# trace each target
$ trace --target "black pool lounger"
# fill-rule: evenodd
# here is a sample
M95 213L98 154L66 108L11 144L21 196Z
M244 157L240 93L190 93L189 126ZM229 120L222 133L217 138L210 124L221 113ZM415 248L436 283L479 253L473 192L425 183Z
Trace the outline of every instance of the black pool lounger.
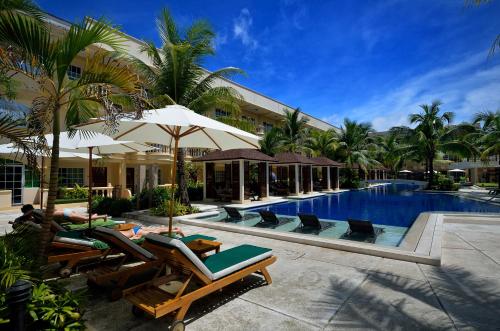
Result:
M360 220L348 219L349 228L346 233L342 236L343 238L356 239L373 243L376 239L378 235L382 233L384 230L383 228L373 227L373 225L370 221L364 220Z
M257 217L257 215L255 214L250 214L242 215L236 208L232 207L223 207L227 214L227 216L225 220L227 222L237 222L246 220L251 219Z
M298 213L297 215L301 221L301 225L296 229L295 228L294 232L319 234L322 231L336 225L332 222L322 222L318 219L316 215L312 214L306 214Z
M295 218L291 217L282 217L278 218L274 212L262 210L264 211L259 211L259 213L262 219L260 222L255 225L256 227L269 228L274 228L291 222L295 220Z

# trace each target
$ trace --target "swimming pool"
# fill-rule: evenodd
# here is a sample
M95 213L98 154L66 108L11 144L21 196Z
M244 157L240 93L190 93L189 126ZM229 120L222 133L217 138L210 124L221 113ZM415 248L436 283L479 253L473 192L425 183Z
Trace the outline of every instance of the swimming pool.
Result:
M406 227L410 227L420 213L434 211L459 212L473 212L500 213L500 206L443 193L429 193L416 191L419 186L404 184L391 184L364 190L351 191L335 194L329 194L311 199L290 201L285 203L271 205L261 208L250 209L251 211L266 210L272 211L277 214L294 216L298 213L306 213L315 214L322 219L336 220L359 219L368 220L376 224Z
M374 243L378 245L395 247L399 246L409 229L420 213L425 212L462 212L499 213L500 218L500 206L443 193L434 193L420 192L417 185L401 184L390 184L364 190L357 190L331 194L302 200L295 200L239 211L244 215L244 220L231 221L223 210L216 216L211 216L196 218L204 221L221 222L229 222L237 226L252 227L259 227L261 220L258 212L262 210L272 211L286 222L270 229L282 232L300 232L300 220L296 217L298 213L315 214L325 226L323 230L318 233L309 234L325 238L354 240ZM348 230L347 219L370 220L376 228L384 230L372 240L368 238L359 238L345 237Z

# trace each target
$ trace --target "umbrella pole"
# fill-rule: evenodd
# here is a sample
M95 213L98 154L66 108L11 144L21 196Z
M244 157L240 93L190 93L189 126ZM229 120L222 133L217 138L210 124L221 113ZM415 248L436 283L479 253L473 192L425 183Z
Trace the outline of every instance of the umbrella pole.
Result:
M89 190L88 195L88 217L89 227L89 231L91 231L91 227L92 215L91 211L92 203L92 179L93 181L92 174L92 153L93 147L88 147L89 153L89 182L88 186Z
M44 158L42 155L41 163L40 180L40 192L41 190L40 197L40 209L43 210L43 205L44 187L43 183L44 177Z
M171 184L171 195L169 213L169 237L173 236L172 235L173 213L173 207L175 195L175 186L176 178L178 146L178 142L179 138L174 136L175 142L174 150L173 163Z

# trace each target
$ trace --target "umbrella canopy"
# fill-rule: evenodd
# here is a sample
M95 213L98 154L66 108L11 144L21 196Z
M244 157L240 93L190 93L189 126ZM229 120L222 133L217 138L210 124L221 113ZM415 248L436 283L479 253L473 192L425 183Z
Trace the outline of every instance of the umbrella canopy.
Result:
M120 120L117 130L112 136L116 139L130 140L135 142L154 143L165 145L173 148L175 144L175 137L178 136L178 148L203 148L225 150L243 148L259 148L259 137L247 132L225 124L194 112L185 107L178 105L173 105L160 109L144 111L142 119L124 119ZM78 125L76 128L98 132L105 132L109 131L106 126L104 120L100 119L86 124Z
M456 169L448 170L448 172L465 173L465 170L459 169L458 168Z
M400 173L412 173L412 171L408 170L404 169L406 170L402 170L398 172Z
M433 171L434 174L438 173L438 171L434 170ZM425 173L429 173L429 171L425 171Z
M5 145L0 145L0 154L7 155L22 153L22 150L20 150L13 144L3 144ZM88 153L79 152L75 152L61 151L59 155L60 158L77 158L88 159L89 157ZM48 155L46 155L41 152L36 152L36 156L42 157L46 157ZM99 156L94 154L93 153L92 158L97 159L102 158Z
M125 139L140 142L155 143L165 145L173 148L173 165L177 163L178 148L186 148L191 147L223 150L245 148L259 149L259 137L247 132L198 114L181 105L173 105L160 109L144 111L142 119L121 119L117 130L112 137L116 139ZM77 128L99 132L108 132L104 120L100 119L86 124L78 125ZM172 234L172 226L174 195L174 189L170 200L169 223L169 234ZM175 187L176 166L172 166L172 187Z

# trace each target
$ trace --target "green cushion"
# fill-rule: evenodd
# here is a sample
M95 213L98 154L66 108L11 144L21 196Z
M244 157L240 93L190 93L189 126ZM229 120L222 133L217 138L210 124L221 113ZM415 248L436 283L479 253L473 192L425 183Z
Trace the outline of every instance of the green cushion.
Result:
M106 221L104 219L100 219L92 221L92 228L99 226L102 227L113 227L117 225L118 224L114 221L109 219ZM68 229L73 230L77 230L88 229L88 223L76 224L69 223L65 223L63 226Z
M271 249L250 245L245 244L221 252L213 255L209 256L203 261L205 265L212 273L216 273L220 271L252 258L271 251Z
M84 241L91 243L91 247L98 249L108 249L109 245L102 241L84 236L84 232L75 230L71 231L61 231L57 232L56 236L58 237L72 239Z
M182 238L178 238L184 243L187 244L195 240L203 239L206 240L211 241L215 241L216 239L215 237L207 236L199 234L193 234L195 235L190 235Z

